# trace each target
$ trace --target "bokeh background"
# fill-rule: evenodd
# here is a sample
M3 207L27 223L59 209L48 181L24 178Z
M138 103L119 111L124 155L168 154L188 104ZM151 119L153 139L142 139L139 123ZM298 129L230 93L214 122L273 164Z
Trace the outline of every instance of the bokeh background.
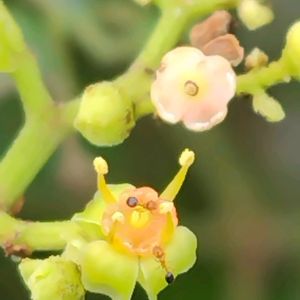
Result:
M158 299L253 300L300 300L300 141L299 137L300 103L300 83L294 82L287 85L281 85L271 89L272 95L279 99L286 110L287 118L279 124L269 124L252 112L250 99L240 98L232 102L226 122L209 132L197 134L189 132L180 126L169 126L152 117L141 120L128 139L122 145L112 148L97 148L90 145L77 134L67 139L36 178L25 194L26 204L19 217L36 220L52 220L68 218L75 212L83 208L95 191L95 175L91 164L94 156L101 154L109 160L111 171L108 178L111 183L129 182L139 186L146 184L162 190L177 169L177 157L183 148L190 147L197 153L197 159L177 200L181 221L196 233L199 241L197 265L187 274L180 276L172 286L161 293ZM141 8L129 0L6 0L7 4L23 29L27 41L37 57L49 88L55 99L62 101L69 99L80 93L87 84L116 76L124 71L140 50L154 27L158 17L158 11L152 7ZM236 27L236 32L248 53L255 45L266 51L272 60L277 58L284 44L285 34L290 24L300 17L300 2L296 0L271 0L277 18L273 23L255 32L249 32L241 24ZM0 154L3 155L17 133L23 121L22 109L15 89L8 77L0 76ZM0 252L0 300L23 300L30 299L16 271L16 265ZM146 295L138 286L132 299L146 299ZM88 294L87 300L108 299L104 296Z

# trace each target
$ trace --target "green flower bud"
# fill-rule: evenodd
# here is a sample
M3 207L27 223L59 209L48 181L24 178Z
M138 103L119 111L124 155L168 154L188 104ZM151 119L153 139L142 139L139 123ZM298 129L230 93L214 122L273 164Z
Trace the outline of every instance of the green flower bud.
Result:
M18 26L12 17L2 1L0 3L0 71L5 72L11 72L15 70L17 66L18 55L24 51L25 46L22 34Z
M300 26L300 21L292 25L288 32L286 41L286 45L283 51L282 60L285 64L288 69L290 75L300 80Z
M80 279L80 273L77 265L72 262L64 260L63 258L57 256L53 256L44 260L23 259L19 267L20 272L31 293L31 300L83 300L85 292Z
M253 96L253 110L257 113L264 117L267 121L272 122L278 122L284 119L285 117L285 113L281 105L278 101L271 97L267 94L263 92L260 93Z
M83 136L89 140L92 143L99 146L110 146L122 143L128 136L135 123L133 111L133 105L129 99L121 94L117 86L110 82L102 82L87 87L83 95L78 115L75 120L75 126Z
M239 6L238 9L238 13L239 17L249 30L254 30L259 28L272 22L274 18L274 16L273 12L270 8L266 6L261 4L259 0L243 0Z

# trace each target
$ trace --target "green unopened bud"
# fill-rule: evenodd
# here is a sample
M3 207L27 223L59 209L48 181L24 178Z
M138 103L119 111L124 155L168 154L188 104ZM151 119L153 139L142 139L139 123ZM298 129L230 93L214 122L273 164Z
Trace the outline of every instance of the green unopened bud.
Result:
M81 282L79 269L73 262L67 261L60 257L56 256L56 257L53 256L44 260L24 259L19 266L20 271L23 278L31 293L31 300L83 300L85 292Z
M274 18L274 15L272 10L267 6L261 4L259 0L242 0L242 1L238 8L238 13L239 17L249 30L254 30L259 28L272 22Z
M100 146L109 146L119 144L123 142L128 137L131 130L135 126L135 121L133 111L133 106L130 100L121 94L117 86L110 82L102 82L87 87L83 95L78 115L75 120L75 126L84 137L94 144Z
M15 70L18 64L17 60L19 54L24 50L25 46L22 34L18 26L12 17L2 1L0 1L0 72L11 72Z
M286 41L286 45L283 51L282 60L288 69L290 75L300 80L300 21L291 26L291 27L288 32Z
M260 93L253 96L253 110L257 113L264 117L267 121L272 122L278 122L284 119L285 117L285 113L281 105L278 101L271 97L267 94L263 92Z

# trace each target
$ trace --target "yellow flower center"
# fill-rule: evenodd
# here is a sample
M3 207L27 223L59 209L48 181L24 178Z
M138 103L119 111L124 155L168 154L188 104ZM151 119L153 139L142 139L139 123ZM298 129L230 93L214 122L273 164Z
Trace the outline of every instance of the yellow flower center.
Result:
M178 222L176 214L176 210L172 202L163 200L159 198L157 192L148 187L143 187L123 192L117 203L109 205L103 216L102 223L102 228L108 239L114 246L123 251L140 256L152 256L154 247L162 247L172 238L174 230ZM137 198L137 203L133 200Z

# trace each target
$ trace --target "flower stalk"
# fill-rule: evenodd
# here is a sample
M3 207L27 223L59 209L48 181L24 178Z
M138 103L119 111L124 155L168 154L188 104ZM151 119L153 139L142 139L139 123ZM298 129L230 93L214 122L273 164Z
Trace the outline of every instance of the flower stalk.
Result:
M69 221L43 222L29 222L15 219L4 212L0 212L0 243L8 255L17 254L15 255L20 255L20 251L24 251L29 253L33 251L56 251L64 249L69 239L72 239L79 231L77 224L73 222Z

